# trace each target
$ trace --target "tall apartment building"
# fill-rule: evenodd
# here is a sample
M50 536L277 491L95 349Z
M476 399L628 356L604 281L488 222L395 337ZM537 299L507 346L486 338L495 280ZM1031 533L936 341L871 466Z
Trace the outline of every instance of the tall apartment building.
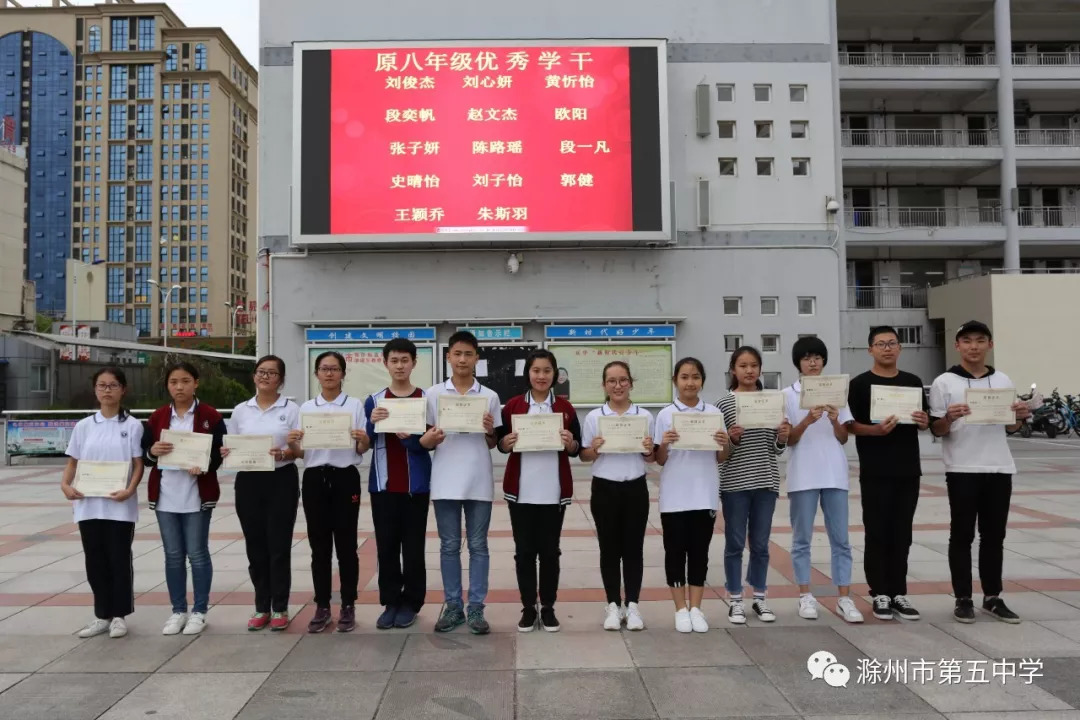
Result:
M23 210L26 191L26 161L21 147L0 143L0 330L9 330L26 318L25 270L22 251L23 239Z
M105 265L108 321L136 325L140 336L159 336L167 328L170 333L228 335L234 307L247 307L254 295L257 74L221 28L188 28L166 4L117 1L98 5L0 9L0 114L14 122L15 142L26 145L28 160L25 245L28 278L36 283L38 311L60 316L65 308L65 258ZM160 290L168 292L169 318ZM246 312L236 317L244 325Z

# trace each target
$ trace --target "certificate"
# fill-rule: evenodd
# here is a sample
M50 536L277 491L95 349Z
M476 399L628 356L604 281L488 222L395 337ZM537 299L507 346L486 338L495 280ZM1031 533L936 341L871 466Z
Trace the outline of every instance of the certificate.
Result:
M847 406L847 399L849 375L844 374L831 376L804 376L800 378L801 387L800 402L800 408L806 410L828 405L838 409Z
M785 399L782 391L772 390L764 390L755 392L734 392L736 403L736 424L745 429L776 429L782 425L785 419Z
M713 437L717 431L724 429L724 419L722 413L699 413L680 412L672 414L672 429L680 435L679 440L671 445L671 449L685 450L723 451L723 446L718 444Z
M226 435L224 439L224 446L230 449L228 455L224 458L222 467L226 470L241 471L272 471L276 468L274 458L270 453L273 447L273 437L269 435Z
M116 461L92 461L80 460L77 464L76 476L72 486L83 495L87 497L106 497L115 492L125 490L128 484L131 466L130 462Z
M519 435L512 452L560 451L564 450L561 434L563 427L563 418L561 413L545 413L541 414L520 414L512 416L512 432Z
M989 389L967 388L965 392L965 401L971 412L964 419L967 424L980 425L1011 425L1016 423L1016 415L1011 406L1016 400L1016 392L1014 388Z
M306 413L301 415L301 429L303 433L302 445L304 449L353 449L356 445L350 434L352 428L352 416L348 413Z
M483 423L484 415L489 411L489 399L482 395L439 394L437 398L437 427L445 432L476 433L486 433Z
M166 430L161 430L160 441L173 444L173 451L158 458L158 468L163 469L181 470L185 471L196 468L205 473L209 467L211 450L213 438L211 434L180 431Z
M422 398L378 398L377 407L388 409L390 414L388 418L375 423L374 428L377 433L392 433L423 434L427 429L427 399Z
M871 385L871 394L870 419L872 423L882 423L890 417L895 416L900 424L916 424L911 413L923 410L923 389L916 387L902 387L879 385Z
M643 442L648 433L648 420L646 415L601 416L598 419L598 436L603 438L604 442L598 452L602 454L610 454L645 453Z

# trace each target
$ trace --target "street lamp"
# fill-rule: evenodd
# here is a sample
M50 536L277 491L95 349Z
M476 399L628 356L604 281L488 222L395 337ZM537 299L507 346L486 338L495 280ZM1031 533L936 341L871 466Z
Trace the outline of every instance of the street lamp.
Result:
M230 314L230 319L231 351L235 355L236 351L235 347L236 343L236 315L243 307L242 303L238 303L234 306L228 300L223 303L226 307L231 309Z
M152 279L148 279L148 283L153 285L158 288L163 300L164 306L164 310L165 328L163 334L163 347L167 347L168 330L168 326L171 320L169 313L169 303L170 297L173 291L182 289L179 284L174 284L167 290L160 285L159 281Z

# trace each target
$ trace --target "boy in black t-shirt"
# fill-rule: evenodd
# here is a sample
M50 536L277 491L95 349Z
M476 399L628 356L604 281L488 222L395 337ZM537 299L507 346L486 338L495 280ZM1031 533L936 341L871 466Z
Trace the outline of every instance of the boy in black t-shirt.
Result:
M869 352L874 359L873 368L851 380L849 387L849 408L855 420L849 424L849 430L855 437L860 463L860 483L865 535L864 570L873 600L874 617L884 620L892 619L894 612L902 618L918 621L920 615L907 599L906 578L914 515L918 499L921 471L918 432L927 429L929 423L928 408L921 379L896 367L901 350L896 329L882 325L871 329L868 340ZM910 416L904 417L893 414L875 423L871 420L873 386L918 388L918 400L912 398Z

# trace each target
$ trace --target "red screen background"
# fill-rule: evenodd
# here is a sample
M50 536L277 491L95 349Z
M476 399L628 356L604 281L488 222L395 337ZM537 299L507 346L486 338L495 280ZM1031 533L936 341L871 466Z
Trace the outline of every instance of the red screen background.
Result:
M633 231L629 51L625 46L557 46L340 49L331 51L330 114L330 230L332 234L383 234L504 231L535 232L622 232ZM510 149L510 142L520 142L520 153L474 152L474 142L484 143L484 150ZM520 187L495 183L498 174L520 176ZM488 176L488 186L476 186L475 175ZM556 119L556 112L565 108L574 119ZM573 142L575 153L562 153L564 141ZM483 121L470 120L470 110L480 110ZM597 152L600 143L606 143L607 152Z

